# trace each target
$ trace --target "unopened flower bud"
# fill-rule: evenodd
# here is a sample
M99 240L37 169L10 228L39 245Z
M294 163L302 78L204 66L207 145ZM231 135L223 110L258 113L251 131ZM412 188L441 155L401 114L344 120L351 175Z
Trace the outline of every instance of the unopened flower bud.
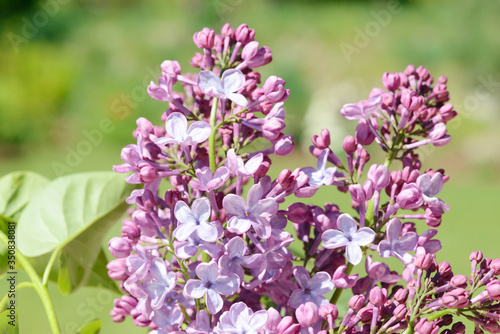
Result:
M330 132L326 129L322 129L321 134L320 136L316 135L313 135L312 137L312 141L315 146L320 149L324 149L328 148L331 142L330 141Z
M492 260L490 264L490 269L493 270L494 270L494 275L500 275L500 259L494 259L496 260Z
M447 308L455 308L457 307L459 302L458 298L459 297L452 293L445 293L442 298L443 306L445 306Z
M117 258L124 258L130 255L131 250L132 248L129 242L125 239L121 237L115 237L110 240L108 244L109 246L109 250L112 255Z
M290 93L289 89L284 88L285 84L285 80L279 77L275 76L270 76L266 81L263 87L265 97L271 102L274 103L282 102L288 99Z
M256 41L252 41L243 48L241 56L245 63L248 68L256 68L268 64L272 59L272 54L270 48L266 46L259 48L259 43Z
M365 302L365 298L364 295L358 294L360 295L354 295L354 296L350 298L348 305L350 306L348 307L352 309L355 311L359 311L363 306Z
M396 319L400 320L404 319L407 313L407 309L405 304L400 304L394 309L393 314L396 318Z
M306 303L300 305L297 309L295 313L297 320L302 327L307 327L311 326L315 324L319 317L318 311L318 307L314 303L310 302L306 302Z
M242 24L236 29L235 33L235 37L237 41L243 44L247 44L255 39L255 31L247 26L247 24Z
M408 297L409 291L409 290L405 288L403 289L404 288L397 290L394 296L394 299L400 303L405 303Z
M444 261L440 263L438 267L438 272L444 279L448 278L453 275L452 269L450 263L446 261Z
M343 149L348 153L353 153L356 151L357 147L357 143L356 139L352 136L346 136L343 142Z
M401 83L399 74L397 73L387 73L387 72L383 74L382 81L386 89L390 91L394 91L398 89L399 89Z
M450 283L451 281L452 286L456 288L459 287L465 288L467 286L468 278L464 275L456 275L451 279Z
M106 267L108 270L108 275L111 279L119 281L122 281L128 278L128 275L126 274L127 268L126 262L126 258L119 258L109 262Z
M429 322L426 318L422 318L417 324L415 327L415 332L421 334L433 334L438 331L439 331L439 327L433 322ZM436 330L437 327L437 331Z
M162 72L164 75L168 75L174 78L178 78L176 76L181 74L181 67L178 61L164 60L161 65Z
M287 215L289 220L295 223L300 224L304 223L309 217L310 215L310 208L305 204L301 202L297 202L292 204L287 209L288 213Z
M429 269L435 257L433 254L421 254L416 257L415 266L420 269L425 270Z
M333 321L334 320L337 319L339 314L336 306L330 303L323 305L319 308L319 314L322 318L326 320L328 316L331 316Z
M458 322L454 324L453 323L451 330L452 328L453 333L460 334L466 333L465 332L466 328L464 324L462 322Z
M290 154L294 149L294 147L293 136L289 135L281 137L278 141L277 140L274 144L273 149L274 147L274 152L276 155L283 156Z
M423 96L418 95L415 91L408 89L403 89L402 93L401 94L401 102L405 108L406 108L411 111L417 111L425 102L425 100Z
M281 186L283 189L287 189L291 187L294 183L295 179L293 175L292 174L291 170L287 169L285 169L281 171L278 177L278 182Z
M142 183L149 183L155 180L158 176L158 174L156 170L153 166L148 163L139 163L137 167L138 167L139 171L139 181Z
M488 291L488 295L489 295L491 299L496 300L500 300L500 282L497 280L496 280L489 282L486 286L486 291Z
M371 144L375 139L375 135L367 123L368 122L364 119L360 119L356 128L355 133L356 139L358 143L364 146L367 146Z
M472 251L469 257L470 261L474 261L478 262L482 261L483 257L483 255L481 251Z
M197 47L201 49L209 49L213 48L214 44L214 39L215 35L214 30L206 27L199 32L196 32L193 36L193 40Z
M380 287L376 286L370 290L370 295L369 293L371 303L377 306L383 306L387 300L387 291L385 288L381 289Z

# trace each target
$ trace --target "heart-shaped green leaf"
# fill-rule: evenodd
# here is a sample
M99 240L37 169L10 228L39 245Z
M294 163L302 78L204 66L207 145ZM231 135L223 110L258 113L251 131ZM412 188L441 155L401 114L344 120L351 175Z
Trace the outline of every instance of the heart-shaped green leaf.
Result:
M128 206L124 201L135 186L127 184L121 176L111 172L94 172L90 173L75 174L58 178L45 187L26 207L20 217L17 229L17 242L19 250L27 256L33 257L42 255L52 251L60 251L59 260L59 275L58 280L60 288L63 293L69 293L86 283L91 273L100 251L103 238L117 219L121 217Z
M8 174L0 178L0 215L17 221L22 210L36 193L45 187L50 182L47 178L35 173L27 171L17 171Z

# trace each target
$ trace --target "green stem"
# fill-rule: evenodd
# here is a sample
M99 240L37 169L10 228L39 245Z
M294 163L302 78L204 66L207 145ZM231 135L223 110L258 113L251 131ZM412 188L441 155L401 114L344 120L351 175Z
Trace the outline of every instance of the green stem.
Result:
M56 259L57 259L57 255L59 254L59 247L55 248L52 253L48 263L45 269L42 282L43 286L47 286L50 274L50 272Z
M31 264L27 258L16 248L16 259L28 275L32 281L32 285L35 289L40 297L46 311L50 326L53 334L61 334L61 332L58 321L56 316L54 307L46 286L43 285L42 282ZM0 241L8 247L8 238L4 233L0 231Z
M336 304L342 293L345 289L336 288L335 291L330 300L330 303L336 305ZM354 266L350 263L348 263L345 272L346 275L349 275L351 272Z
M209 164L210 168L212 171L212 173L214 173L216 169L216 164L215 141L215 136L217 132L216 124L217 108L219 98L214 98L212 102L212 106L210 118L210 125L212 129L212 133L210 134L209 141Z

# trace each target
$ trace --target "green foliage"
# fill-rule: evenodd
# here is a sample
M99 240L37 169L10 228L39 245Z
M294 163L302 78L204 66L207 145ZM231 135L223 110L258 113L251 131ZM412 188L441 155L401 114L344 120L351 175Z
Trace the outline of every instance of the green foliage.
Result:
M95 172L91 173L76 174L56 179L46 187L30 202L22 213L17 228L18 248L25 256L36 257L53 251L59 252L58 281L61 292L69 293L82 286L92 277L92 283L109 287L112 283L105 279L105 273L102 268L92 271L98 261L100 266L107 262L101 248L102 240L109 229L128 207L124 201L134 187L126 184L122 176L109 172Z
M92 321L80 328L77 332L77 334L98 334L100 331L102 323L102 320L98 319Z
M17 312L16 308L14 318L15 316L15 320L10 318L10 310L6 310L1 313L0 314L0 334L19 334L19 321ZM9 324L12 320L14 323L14 325Z

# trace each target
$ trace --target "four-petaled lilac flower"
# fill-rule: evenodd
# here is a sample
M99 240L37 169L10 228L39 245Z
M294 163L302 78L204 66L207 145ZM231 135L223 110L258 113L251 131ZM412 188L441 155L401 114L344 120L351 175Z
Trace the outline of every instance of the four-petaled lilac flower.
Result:
M450 209L449 206L440 199L435 196L441 192L444 183L442 174L438 172L431 177L429 174L423 174L418 177L416 183L422 192L422 197L425 203L432 207L440 207L443 211L447 211Z
M182 323L184 319L182 312L178 306L173 308L168 308L164 307L154 312L153 322L160 328L149 333L150 334L164 334L171 333L177 329Z
M207 311L205 310L200 310L196 315L196 319L186 328L186 332L190 334L205 334L212 333L212 328L210 318Z
M247 248L244 241L241 237L234 237L226 244L225 248L227 253L219 258L219 266L221 269L221 274L235 273L240 279L242 282L244 278L244 271L242 265L246 267L253 267L258 265L258 262L253 265L249 262L249 257L245 255Z
M165 298L168 292L172 291L176 284L176 280L175 273L171 271L167 273L165 262L159 258L154 258L151 268L151 276L154 280L144 283L144 289L147 294L151 299L151 305L153 310L157 310L161 308L164 304Z
M246 176L250 177L253 176L260 166L263 160L263 155L260 153L256 155L251 158L245 163L243 163L243 159L239 156L235 154L234 149L230 149L227 153L227 157L225 162L225 166L229 169L231 176L233 177L237 175Z
M333 249L346 246L346 258L351 264L356 265L361 262L362 256L361 246L365 246L371 243L375 237L375 233L371 228L365 227L358 230L356 222L349 214L343 214L338 217L337 225L340 231L331 229L326 231L322 234L322 239L324 243L324 248Z
M340 112L346 119L351 120L362 119L366 119L380 108L382 101L381 95L376 95L367 101L363 101L358 103L350 104L346 104L341 108Z
M193 189L206 192L217 189L221 186L226 182L230 175L229 170L223 166L219 168L212 175L212 171L209 167L205 166L200 169L196 169L196 176L199 180L191 180L189 184Z
M181 223L174 231L174 236L177 240L182 241L186 240L192 233L196 231L201 239L208 242L215 242L218 237L218 232L216 227L207 221L210 217L211 212L209 200L205 198L201 198L194 201L191 208L183 201L178 201L175 206L174 213L177 220Z
M156 85L152 80L147 90L148 94L154 99L161 101L169 101L169 102L173 100L173 87L172 89L173 84L176 79L172 76L164 74L158 81L159 85Z
M241 106L246 107L248 103L246 99L243 95L236 92L242 88L245 82L245 75L240 71L236 69L228 69L223 74L221 80L213 71L202 71L198 74L197 81L198 86L203 93L210 96L218 98L226 98Z
M224 312L221 316L218 324L214 332L218 334L226 333L237 334L257 334L262 333L261 329L265 326L268 318L268 314L265 310L261 310L254 313L244 302L239 302L232 305L229 311Z
M289 305L296 308L307 302L311 302L318 306L325 305L329 302L323 295L328 293L333 290L334 284L329 274L325 272L318 272L311 278L308 270L301 266L296 266L293 271L293 274L300 288L293 291L289 299Z
M248 192L247 201L238 195L230 194L226 195L223 200L223 207L232 216L228 222L227 226L229 231L235 233L242 234L249 230L252 225L253 227L259 237L266 239L270 237L271 233L271 226L269 221L269 217L275 214L278 210L278 203L272 198L261 199L263 195L263 190L261 184L253 185Z
M414 250L418 241L418 235L414 232L409 232L400 238L402 227L401 221L397 218L392 218L388 223L386 228L387 240L382 240L378 246L378 251L381 257L387 258L393 256L405 264L410 262L412 257L408 252Z
M187 259L192 257L196 255L199 249L200 250L208 254L213 258L217 257L222 251L222 247L219 245L207 242L200 238L196 232L193 232L186 240L179 243L175 246L175 252L177 256L182 259ZM218 239L222 233L222 227L217 236Z
M309 184L312 186L328 185L332 184L336 170L336 167L330 167L325 169L327 160L329 155L330 151L329 149L325 149L318 157L317 164L317 170L312 167L306 167L301 169L309 178Z
M155 140L155 143L159 145L174 144L178 144L184 147L201 143L208 139L212 131L211 127L207 122L201 121L193 122L188 129L186 116L179 112L172 112L167 118L165 123L166 131L171 138L166 137L162 137Z
M227 276L219 276L218 271L218 265L213 261L209 263L200 263L196 268L196 274L199 279L191 279L187 281L184 290L185 294L190 297L196 299L206 296L206 303L208 312L212 314L218 313L223 308L223 300L220 295L228 296L237 292L239 285L239 279L237 275L232 273Z

